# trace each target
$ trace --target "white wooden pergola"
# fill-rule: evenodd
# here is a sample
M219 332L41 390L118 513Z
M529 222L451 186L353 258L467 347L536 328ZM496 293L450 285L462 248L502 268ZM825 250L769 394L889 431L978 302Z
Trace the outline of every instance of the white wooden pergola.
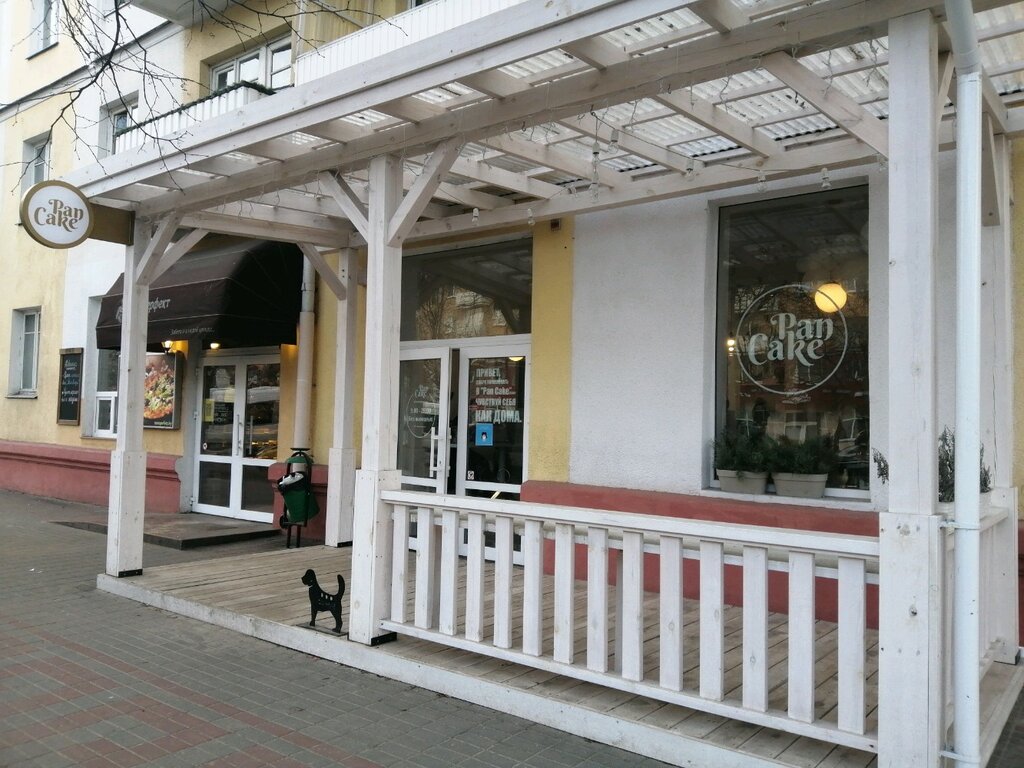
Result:
M119 431L112 467L107 573L119 577L141 572L145 471L141 412L147 297L151 282L209 231L296 242L341 303L336 340L338 368L327 543L343 541L354 503L351 639L368 644L384 632L385 619L401 625L390 606L394 505L384 498L398 487L396 440L401 256L404 245L421 240L489 230L635 204L872 163L889 163L889 349L913 350L913 364L890 368L890 462L889 509L880 515L881 632L878 753L884 766L939 765L942 749L942 600L934 591L942 566L935 504L937 427L933 281L937 207L937 152L954 144L953 119L976 125L980 206L965 218L996 225L1007 216L1007 140L1024 126L1019 94L1024 91L1024 4L986 0L973 3L980 50L975 118L953 88L954 62L944 4L931 0L593 0L524 2L356 67L309 81L68 175L96 203L135 212L135 238L126 258ZM368 251L362 462L355 472L351 435L354 318L352 248ZM980 751L969 709L959 717L954 755L964 764L978 764ZM967 389L957 416L979 407L977 389ZM340 271L333 271L321 254L326 249L342 250ZM977 457L977 442L958 426L958 444ZM1010 500L1008 467L997 468L997 483ZM1004 662L1016 654L1016 640L1001 651ZM1010 402L1008 374L998 402ZM343 499L355 473L354 502ZM905 690L930 692L904 701Z

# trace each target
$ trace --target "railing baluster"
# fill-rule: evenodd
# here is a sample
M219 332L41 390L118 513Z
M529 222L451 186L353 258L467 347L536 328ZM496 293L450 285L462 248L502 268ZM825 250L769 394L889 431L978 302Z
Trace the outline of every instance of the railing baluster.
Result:
M643 680L644 672L643 636L644 632L643 577L644 538L642 533L633 531L623 531L623 549L622 612L620 616L623 628L622 659L622 677L628 680L637 681Z
M495 550L494 613L494 645L499 648L510 648L512 644L511 612L512 608L513 520L504 516L498 516L495 521Z
M394 505L393 510L394 528L393 533L392 564L391 599L390 613L392 621L403 623L407 620L406 613L406 603L408 572L408 558L409 508L403 505Z
M467 527L468 548L466 566L466 597L465 634L467 639L476 642L481 642L483 638L484 582L484 528L485 518L483 514L469 512Z
M419 507L417 513L417 536L415 603L415 614L414 619L416 627L428 629L433 627L436 614L435 609L435 595L437 591L436 566L439 562L434 509L427 507Z
M439 601L440 605L439 618L439 629L443 634L452 635L456 633L458 605L459 538L459 514L458 510L444 509L441 516L442 520Z
M624 591L623 586L624 576L623 553L621 546L610 550L615 576L614 637L613 655L614 661L613 668L614 672L621 674L623 666L623 615Z
M865 731L865 637L866 615L865 582L865 562L860 558L838 557L838 605L839 613L838 646L838 724L840 729L862 735Z
M660 622L659 658L660 672L660 685L665 688L677 691L682 690L683 657L683 540L677 537L661 536L659 545L660 565L660 588L659 600Z
M767 654L768 598L768 549L761 547L743 547L743 667L742 698L744 707L762 712L767 710L768 697L767 678L768 665Z
M523 541L524 575L523 611L523 652L529 655L540 656L542 648L542 576L543 561L542 540L542 525L540 521L529 519L525 521Z
M815 663L815 566L813 553L791 552L789 568L788 666L788 714L792 719L809 723L814 721Z
M719 541L700 541L700 662L699 691L702 698L720 701L724 694L724 569L723 546Z
M600 673L608 671L608 541L608 532L606 528L589 527L588 532L588 560L587 631L587 668Z
M553 617L554 631L554 661L570 664L574 661L575 602L575 576L574 525L559 523L555 527L555 540L554 613Z

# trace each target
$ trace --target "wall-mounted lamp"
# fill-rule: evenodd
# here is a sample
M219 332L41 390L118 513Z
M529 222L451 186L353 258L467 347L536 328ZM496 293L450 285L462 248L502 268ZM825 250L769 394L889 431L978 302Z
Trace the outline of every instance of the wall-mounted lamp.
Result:
M726 342L727 353L731 355L735 352L736 348L736 339L732 337L726 338Z
M508 360L512 362L520 362L524 360L524 356L510 356L509 355Z
M164 349L169 351L173 345L173 341L169 340L162 341L162 345Z
M211 350L215 350L220 348L220 346L221 346L219 342L210 342L209 347Z
M830 313L835 312L842 309L847 302L848 294L841 284L834 282L828 282L818 287L815 292L814 297L815 304L821 312Z

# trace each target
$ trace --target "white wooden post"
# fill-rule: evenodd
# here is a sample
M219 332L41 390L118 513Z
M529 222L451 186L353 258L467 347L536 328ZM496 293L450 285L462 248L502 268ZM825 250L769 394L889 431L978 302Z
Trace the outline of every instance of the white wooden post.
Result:
M149 286L138 282L138 274L143 264L143 257L150 243L150 221L139 220L135 223L133 244L126 248L122 310L121 351L119 366L118 428L116 446L111 456L106 563L106 574L118 577L142 574L143 537L146 482L146 453L143 446L144 373L146 358Z
M937 130L936 120L937 64L936 28L929 11L893 19L889 26L890 59L889 68L890 93L888 365L889 417L889 509L880 513L879 764L885 768L927 767L939 765L942 688L941 627L942 583L937 517L933 514L937 498L937 480L934 259L936 246Z
M992 650L994 660L1005 663L1015 663L1019 647L1018 610L1017 491L1012 486L1012 448L1014 444L1013 297L1014 290L1012 228L1006 223L1012 221L1009 200L1010 178L1009 143L1003 135L994 138L996 171L1000 178L1000 187L1005 193L999 197L1001 226L985 228L983 236L990 242L993 253L991 272L984 281L983 292L989 292L991 299L987 302L983 296L982 304L992 306L992 322L989 342L993 351L989 368L993 393L991 442L987 440L986 463L991 464L993 487L991 504L1011 509L1009 519L1003 524L1004 534L995 536L996 551L994 561L985 565L991 572L995 590L992 600L997 609L992 611L993 631L999 642Z
M350 640L368 644L381 633L380 622L386 617L389 593L392 538L392 521L386 504L381 502L381 491L400 487L400 474L397 469L397 400L398 394L401 249L387 245L387 231L401 192L401 163L393 155L373 158L370 164L364 403L362 451L362 469L357 472L353 536Z
M338 301L336 327L336 351L333 442L329 453L327 503L325 527L325 543L328 547L352 543L355 461L356 453L353 442L353 404L357 318L357 261L354 249L346 248L339 253L338 276L346 290L346 297Z

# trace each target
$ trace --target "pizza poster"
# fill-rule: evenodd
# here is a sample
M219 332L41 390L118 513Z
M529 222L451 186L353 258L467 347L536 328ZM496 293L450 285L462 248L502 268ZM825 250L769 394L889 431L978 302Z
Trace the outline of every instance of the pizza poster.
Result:
M144 403L143 424L145 428L164 429L176 429L179 424L179 355L173 353L163 354L147 354L146 359L144 386Z

